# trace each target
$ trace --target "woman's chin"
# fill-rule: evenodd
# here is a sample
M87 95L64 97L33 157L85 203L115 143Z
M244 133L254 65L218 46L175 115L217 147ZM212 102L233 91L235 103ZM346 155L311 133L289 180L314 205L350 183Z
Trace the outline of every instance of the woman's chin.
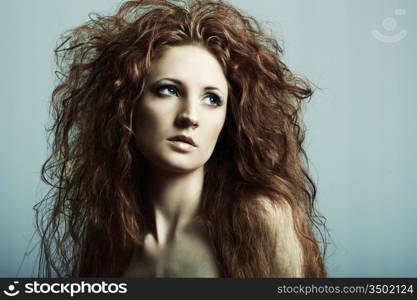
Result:
M186 159L171 157L163 159L162 159L157 162L159 163L152 163L156 168L160 170L165 172L179 174L183 174L193 172L199 169L204 166L204 162L195 162L188 158Z

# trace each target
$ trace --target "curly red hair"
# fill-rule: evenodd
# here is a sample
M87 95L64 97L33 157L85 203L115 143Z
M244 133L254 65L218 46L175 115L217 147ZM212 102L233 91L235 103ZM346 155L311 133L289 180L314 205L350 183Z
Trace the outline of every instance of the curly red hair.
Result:
M300 116L302 103L313 94L308 82L294 75L281 60L282 50L275 39L265 34L257 21L222 1L182 1L141 0L125 2L114 16L94 16L85 24L65 34L62 44L56 49L60 80L52 95L53 121L50 132L53 139L50 156L42 168L42 179L52 187L43 200L35 206L42 248L39 272L47 276L121 276L126 269L135 250L143 246L143 241L148 222L150 206L141 193L141 156L135 148L133 126L135 118L134 107L141 97L151 63L168 46L195 44L204 47L219 60L229 84L228 106L225 124L212 156L207 164L200 215L209 236L222 277L257 277L292 276L274 268L275 248L268 230L268 210L259 198L262 194L274 208L289 208L291 225L301 245L301 277L326 277L323 255L312 229L317 227L323 240L321 228L325 226L315 207L316 188L308 173L308 161L302 146L305 132Z

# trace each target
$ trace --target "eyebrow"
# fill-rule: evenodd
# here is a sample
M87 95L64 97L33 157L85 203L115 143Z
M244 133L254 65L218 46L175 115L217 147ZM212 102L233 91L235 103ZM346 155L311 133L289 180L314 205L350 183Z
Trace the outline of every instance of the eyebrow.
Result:
M160 82L161 81L165 80L170 81L176 83L176 84L181 86L185 86L185 84L181 81L177 79L173 78L169 78L165 77L160 79L159 79L153 82L155 83L151 84L154 85ZM211 86L205 86L204 89L205 91L210 90L215 90L219 91L223 96L224 94L219 87Z

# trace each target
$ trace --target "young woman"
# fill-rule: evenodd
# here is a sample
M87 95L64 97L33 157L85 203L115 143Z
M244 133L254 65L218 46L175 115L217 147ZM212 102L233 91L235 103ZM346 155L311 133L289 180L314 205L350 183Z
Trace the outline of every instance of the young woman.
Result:
M146 0L125 2L114 16L98 17L68 33L56 51L62 79L52 94L53 118L51 155L42 168L43 179L52 186L49 194L36 207L42 250L39 272L46 276L213 277L325 277L326 272L321 251L312 229L323 224L315 209L315 186L308 174L306 156L302 147L304 131L300 116L302 101L313 94L307 82L293 75L281 60L282 50L274 39L264 34L257 22L226 3L215 1L178 1Z

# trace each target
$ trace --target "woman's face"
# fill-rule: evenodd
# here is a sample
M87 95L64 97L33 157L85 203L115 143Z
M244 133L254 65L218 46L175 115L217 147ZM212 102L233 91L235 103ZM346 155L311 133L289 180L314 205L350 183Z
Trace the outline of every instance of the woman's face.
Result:
M227 82L220 65L216 58L202 47L192 45L169 47L159 57L152 62L150 72L143 95L137 105L135 112L135 122L136 144L139 150L152 166L165 171L178 173L193 171L203 166L211 156L225 121L228 91Z

